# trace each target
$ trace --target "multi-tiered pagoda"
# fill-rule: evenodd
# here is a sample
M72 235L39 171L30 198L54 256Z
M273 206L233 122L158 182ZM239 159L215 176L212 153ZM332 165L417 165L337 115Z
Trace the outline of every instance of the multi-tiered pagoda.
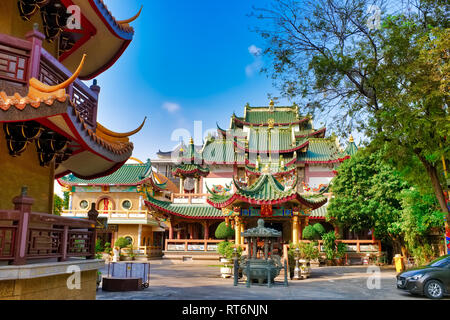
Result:
M352 138L345 150L341 148L336 136L325 137L326 128L315 129L311 115L301 115L298 105L275 107L272 101L268 107L252 107L246 104L243 117L232 115L228 129L217 128L217 135L208 137L201 149L195 148L192 139L188 147L180 148L168 158L169 152L161 152L157 155L173 166L172 170L180 179L180 194L169 201L148 197L147 206L153 209L156 215L164 216L170 223L169 239L203 239L214 238L210 226L217 226L217 219L227 221L236 230L235 243L242 244L242 231L255 226L258 219L264 217L269 226L282 232L282 238L285 243L298 241L301 237L302 230L312 220L325 222L326 206L329 197L328 186L339 164L356 152L357 148ZM327 229L334 229L329 224Z

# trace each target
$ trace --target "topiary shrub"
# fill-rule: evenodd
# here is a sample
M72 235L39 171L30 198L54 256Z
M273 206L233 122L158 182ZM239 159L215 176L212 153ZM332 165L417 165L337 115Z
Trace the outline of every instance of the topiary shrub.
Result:
M315 223L313 226L313 227L317 232L320 236L321 237L324 233L325 235L326 231L322 224L318 223Z
M118 238L115 242L115 247L124 248L130 245L129 241L123 237Z
M216 229L215 233L215 237L218 239L229 239L234 237L234 230L229 226L227 226L225 221L221 223L220 223Z
M312 225L307 225L303 230L302 235L303 239L310 240L316 240L320 238L320 235Z

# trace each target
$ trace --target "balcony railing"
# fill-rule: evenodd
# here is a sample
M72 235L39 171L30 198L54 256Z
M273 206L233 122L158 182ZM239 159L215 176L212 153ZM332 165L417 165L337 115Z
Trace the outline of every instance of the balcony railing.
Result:
M161 246L140 246L136 249L138 250L134 250L134 253L139 256L154 257L158 257L162 256L162 250Z
M146 210L108 210L107 212L103 211L99 211L98 217L103 218L107 218L110 220L112 219L117 220L138 219L147 220L153 218L151 214ZM88 218L88 210L63 210L61 215L65 217Z
M42 40L44 36L36 31L31 31L26 36L26 40L17 38L4 34L0 34L0 91L5 91L8 95L12 95L17 92L24 96L28 91L28 87L29 79L36 78L48 85L55 85L61 83L70 77L72 74L68 69L42 47ZM87 87L83 82L78 79L67 88L67 92L74 103L81 116L92 129L95 129L97 116L98 95L100 88L96 86Z
M21 195L13 199L16 208L13 210L0 211L0 260L7 261L11 264L20 265L26 264L28 260L37 259L57 258L60 261L64 261L71 257L78 257L95 258L95 240L96 236L95 225L95 220L84 220L67 218L49 214L32 212L31 206L34 200L26 195L26 188Z
M179 194L173 194L172 192L171 197L171 201L172 203L181 204L202 204L206 203L206 200L209 195L210 194L204 194L186 193L182 194L178 193Z

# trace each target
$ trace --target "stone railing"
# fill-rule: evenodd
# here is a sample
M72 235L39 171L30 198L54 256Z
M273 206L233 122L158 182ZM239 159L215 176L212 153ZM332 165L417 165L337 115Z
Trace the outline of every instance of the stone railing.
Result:
M336 240L336 243L345 243L347 246L347 253L380 253L382 249L381 240ZM283 259L287 259L288 255L289 245L285 244L283 247ZM323 251L323 241L318 239L317 243L321 253L325 252ZM300 243L310 243L310 240L300 240Z
M35 30L26 33L25 40L0 33L0 91L4 91L9 95L13 95L16 91L23 96L27 95L29 80L35 78L47 85L55 85L61 83L70 77L72 74L67 68L42 47L42 42L45 36L37 31ZM88 88L83 82L78 79L67 88L67 92L74 103L81 116L92 129L96 129L98 97L101 88L95 84Z
M6 210L0 211L0 261L8 261L9 264L20 265L27 264L27 260L56 258L60 261L65 261L71 257L85 257L92 260L95 256L96 222L96 215L95 211L91 211L89 220L74 219L62 217L45 213L40 213L32 212L31 209L34 199L26 195L26 188L23 188L21 195L13 199L14 206L14 210Z
M210 194L202 194L188 193L180 194L182 193L174 194L172 192L171 197L171 202L177 204L202 204L206 203L206 200L209 195Z
M195 251L199 252L203 251L204 252L217 252L217 247L218 243L222 242L224 240L218 240L196 239L165 239L165 250L168 251L187 251L185 252L191 251L195 252Z

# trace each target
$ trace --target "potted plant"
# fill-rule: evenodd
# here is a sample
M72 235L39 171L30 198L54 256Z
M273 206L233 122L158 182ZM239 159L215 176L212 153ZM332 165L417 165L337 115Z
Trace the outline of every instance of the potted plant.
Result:
M324 234L326 233L325 229L322 224L318 223L314 223L316 224L309 225L305 227L302 233L302 238L306 240L316 241L321 239ZM310 264L315 267L319 267L320 265L319 256L320 258L320 248L318 247L319 254L317 257L310 260ZM315 246L319 246L316 243Z
M119 237L115 242L115 247L119 248L119 256L121 261L122 261L122 258L126 257L120 252L122 251L121 249L128 247L130 244L128 240L122 237Z
M299 260L301 275L302 278L305 279L309 277L311 272L311 260L318 259L319 255L319 250L316 245L316 243L300 243L299 248L299 254L300 252Z
M127 249L124 255L121 255L120 258L121 261L130 261L134 260L135 257L134 250L133 246L130 244L125 248Z
M343 259L345 256L347 252L347 245L341 242L336 245L336 251L335 256L337 264L338 265L344 265L344 263Z
M322 235L323 245L327 261L327 266L331 266L335 265L336 249L336 236L334 230L329 232Z
M232 245L233 244L227 240L231 239L234 235L234 231L225 221L221 223L220 223L216 229L215 233L215 237L218 239L222 239L226 240L218 244L218 251L221 256L220 261L223 263L231 263L230 258L231 260L231 255L229 259L226 258L226 252L228 247Z
M232 276L233 266L233 255L235 251L235 248L232 242L224 241L218 244L218 253L222 256L220 261L224 264L221 268L221 276L224 278L228 278ZM242 249L243 248L240 247L236 248L237 259L238 258L239 258L242 253Z

